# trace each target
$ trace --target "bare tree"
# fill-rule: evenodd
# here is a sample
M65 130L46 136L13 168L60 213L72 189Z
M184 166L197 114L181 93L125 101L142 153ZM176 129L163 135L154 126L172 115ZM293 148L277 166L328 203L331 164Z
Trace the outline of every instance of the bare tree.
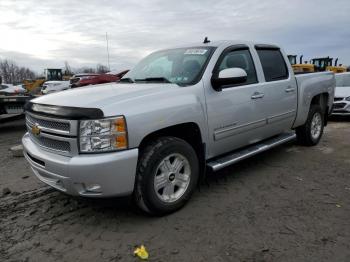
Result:
M25 79L34 79L35 77L35 73L28 68L23 67L19 67L15 62L5 59L6 60L0 60L0 75L2 78L3 83L16 84L23 83L21 82Z
M103 73L101 74L109 72L109 70L107 66L101 64L97 64L96 68L96 72L99 73Z
M94 68L88 67L82 67L84 68L80 68L78 71L78 72L85 73L95 73L96 72Z
M65 61L64 64L65 65L64 70L64 74L67 75L73 75L73 73L69 64L68 61Z

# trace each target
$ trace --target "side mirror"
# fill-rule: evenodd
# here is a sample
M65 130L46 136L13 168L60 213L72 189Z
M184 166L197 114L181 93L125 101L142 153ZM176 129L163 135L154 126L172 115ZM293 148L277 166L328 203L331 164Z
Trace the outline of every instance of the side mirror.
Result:
M211 81L213 88L218 91L221 91L222 87L222 86L234 84L244 83L247 79L247 75L246 71L240 68L226 68L228 69L224 69L217 73L212 76Z

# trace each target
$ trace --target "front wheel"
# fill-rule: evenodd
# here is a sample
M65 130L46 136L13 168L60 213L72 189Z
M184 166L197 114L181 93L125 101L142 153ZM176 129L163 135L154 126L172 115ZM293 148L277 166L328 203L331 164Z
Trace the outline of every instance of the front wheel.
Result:
M199 174L199 165L197 156L194 150L186 141L173 137L162 137L151 143L141 153L137 170L136 183L134 197L136 204L145 212L156 215L162 215L173 212L181 208L188 201L197 185Z
M323 133L324 125L324 114L320 106L318 105L311 105L306 123L302 126L298 127L296 130L297 139L302 145L311 146L317 145L321 138Z

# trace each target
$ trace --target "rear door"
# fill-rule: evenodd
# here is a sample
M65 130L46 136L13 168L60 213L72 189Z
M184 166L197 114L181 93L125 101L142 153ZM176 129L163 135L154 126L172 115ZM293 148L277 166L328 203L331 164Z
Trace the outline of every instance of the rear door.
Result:
M267 131L271 136L290 129L295 119L297 106L297 86L294 75L292 72L291 66L287 62L280 49L274 46L256 45L255 47L263 70L265 81L262 85L264 86L264 101L263 110L267 116Z
M247 73L247 80L243 83L224 86L221 91L217 91L212 88L211 83L207 81L206 96L210 146L210 155L218 155L257 141L263 139L263 134L261 130L266 124L266 116L263 110L264 104L264 87L258 81L255 65L249 47L244 45L227 47L218 59L212 74L227 68L243 68Z

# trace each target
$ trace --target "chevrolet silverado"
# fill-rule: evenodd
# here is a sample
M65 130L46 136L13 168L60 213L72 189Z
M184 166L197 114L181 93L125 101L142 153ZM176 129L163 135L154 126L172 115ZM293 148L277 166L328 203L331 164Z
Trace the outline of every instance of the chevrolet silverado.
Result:
M132 195L135 202L142 210L152 214L160 215L172 212L182 207L189 199L203 175L209 170L216 171L256 154L296 138L301 145L315 146L320 140L333 104L335 81L333 72L326 72L295 75L284 51L276 45L239 41L206 42L176 47L152 53L142 60L117 83L107 83L104 87L90 86L49 95L31 100L26 107L26 122L28 130L22 140L25 155L34 173L41 181L67 194L88 197L106 197Z

